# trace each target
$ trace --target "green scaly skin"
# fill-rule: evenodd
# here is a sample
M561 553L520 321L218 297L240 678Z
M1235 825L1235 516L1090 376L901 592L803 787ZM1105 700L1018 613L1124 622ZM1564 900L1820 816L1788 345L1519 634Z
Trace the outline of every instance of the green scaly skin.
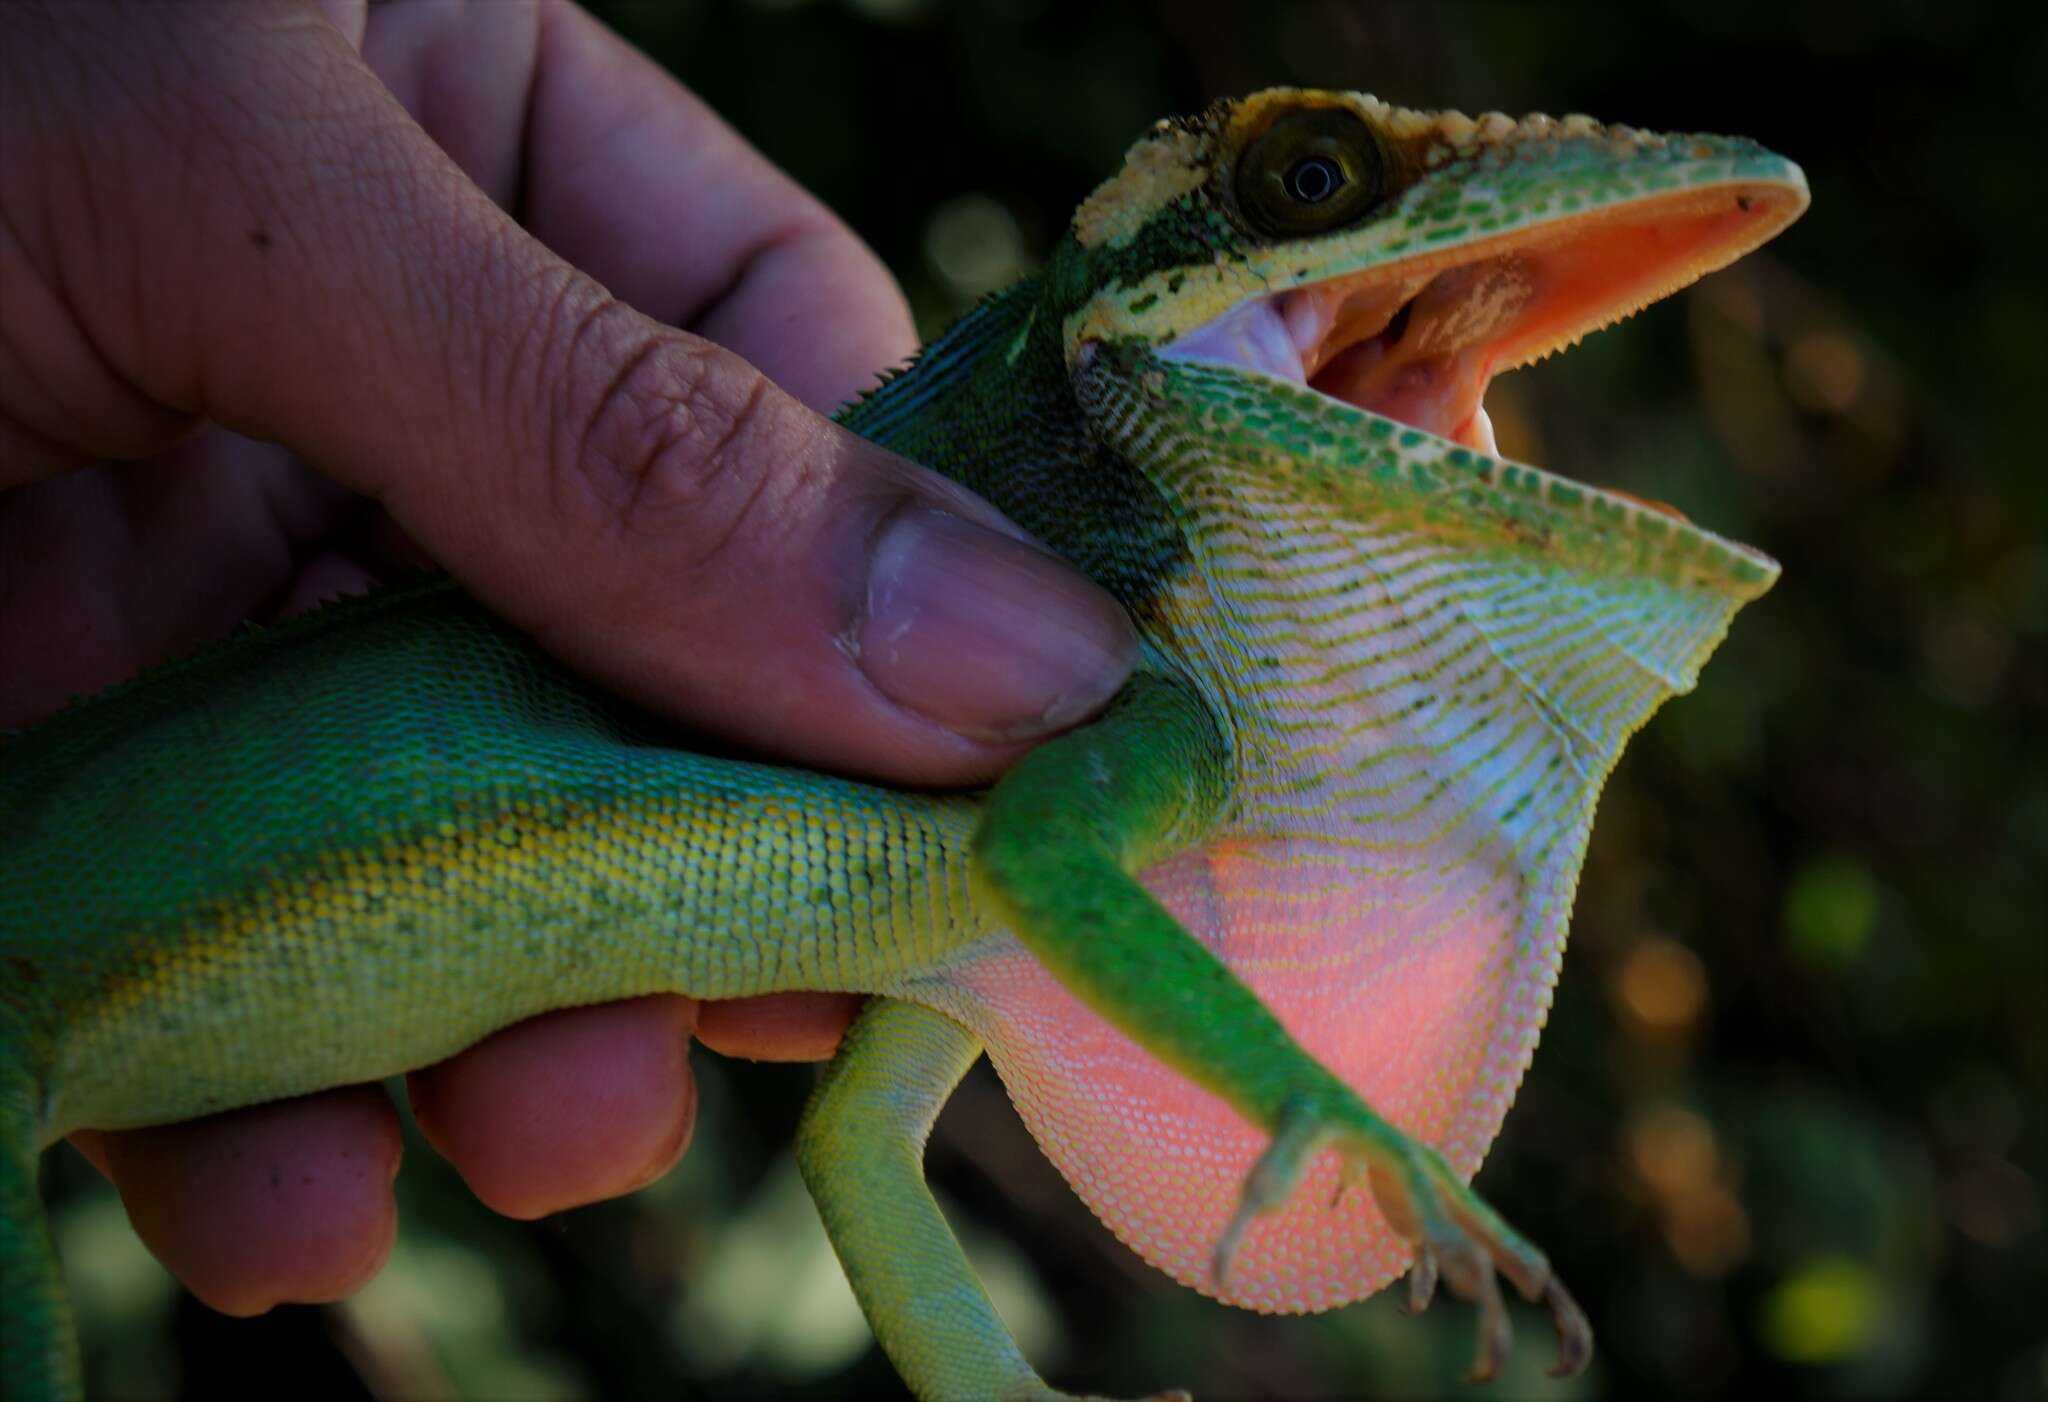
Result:
M1507 369L1728 261L1790 222L1806 198L1795 166L1734 138L1656 138L1588 122L1408 113L1359 95L1277 91L1156 128L1085 205L1042 272L985 303L842 422L973 487L1122 599L1146 639L1141 670L1103 717L1033 753L985 795L922 795L675 749L660 726L569 675L445 581L412 582L241 637L70 709L0 748L0 1396L73 1397L79 1381L59 1269L34 1191L38 1153L73 1129L147 1126L408 1071L543 1010L664 990L716 999L803 988L875 994L821 1083L800 1132L800 1164L864 1310L912 1390L928 1398L1054 1396L1009 1340L922 1183L922 1139L953 1085L985 1046L1039 1140L1098 1212L1152 1261L1202 1289L1259 1308L1318 1308L1368 1293L1407 1265L1418 1301L1441 1279L1481 1309L1481 1376L1506 1347L1496 1270L1556 1317L1564 1369L1584 1366L1587 1325L1542 1258L1465 1186L1534 1051L1596 794L1628 735L1695 675L1737 608L1775 577L1770 561L1659 513L1371 411L1454 364L1440 357L1343 401L1263 371L1165 347L1286 288L1361 288L1392 355L1483 349ZM1306 198L1283 233L1244 194L1260 136L1303 110L1338 111L1378 154L1371 198L1336 217ZM1365 1183L1333 1208L1305 1198Z

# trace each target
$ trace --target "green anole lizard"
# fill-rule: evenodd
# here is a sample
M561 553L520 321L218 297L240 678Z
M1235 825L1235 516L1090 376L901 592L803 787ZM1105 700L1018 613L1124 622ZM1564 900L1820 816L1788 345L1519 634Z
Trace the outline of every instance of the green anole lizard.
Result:
M1807 201L1796 166L1739 138L1654 136L1585 120L1417 113L1356 94L1277 90L1157 125L1085 202L1041 271L980 306L840 421L976 490L1122 600L1145 643L1137 675L1100 718L1032 753L983 794L927 795L675 749L659 726L573 677L443 579L393 587L224 644L72 707L0 748L0 1389L9 1400L71 1397L79 1384L61 1277L34 1189L39 1152L72 1130L156 1124L418 1068L539 1011L663 990L716 999L800 988L872 994L804 1115L798 1151L805 1178L873 1330L914 1393L930 1398L1054 1397L1011 1341L922 1182L922 1139L954 1084L985 1048L1037 1141L1095 1212L1151 1264L1223 1300L1265 1310L1319 1310L1362 1298L1405 1271L1420 1303L1439 1281L1479 1307L1479 1377L1498 1369L1508 1332L1497 1276L1551 1310L1566 1372L1586 1362L1589 1326L1542 1256L1467 1187L1531 1057L1551 994L1596 793L1629 734L1693 678L1739 608L1776 578L1771 561L1654 508L1499 457L1481 398L1491 375L1538 358L1736 258L1790 223Z

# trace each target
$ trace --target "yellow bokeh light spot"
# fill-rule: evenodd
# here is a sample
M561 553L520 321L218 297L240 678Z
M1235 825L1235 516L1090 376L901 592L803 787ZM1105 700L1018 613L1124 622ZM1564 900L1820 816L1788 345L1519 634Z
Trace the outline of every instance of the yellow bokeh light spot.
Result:
M1641 1114L1630 1127L1628 1138L1631 1159L1639 1175L1658 1192L1669 1194L1697 1192L1711 1185L1719 1158L1711 1126L1699 1115L1678 1105L1660 1104Z
M1667 938L1653 938L1643 942L1630 951L1615 975L1615 992L1624 1008L1642 1028L1653 1033L1670 1034L1687 1030L1699 1019L1707 997L1707 980L1703 965L1691 950Z
M1864 1351L1876 1336L1884 1312L1881 1285L1869 1267L1843 1256L1822 1256L1809 1259L1768 1293L1762 1302L1759 1331L1770 1352L1787 1361L1812 1364L1832 1363Z

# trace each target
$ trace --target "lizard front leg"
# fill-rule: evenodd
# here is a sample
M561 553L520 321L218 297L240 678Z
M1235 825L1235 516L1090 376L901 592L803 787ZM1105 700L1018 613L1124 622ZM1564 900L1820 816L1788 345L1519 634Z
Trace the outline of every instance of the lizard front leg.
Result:
M1060 1397L1030 1368L978 1281L925 1183L922 1166L924 1144L940 1108L982 1050L974 1036L942 1013L879 996L869 1002L851 1028L805 1111L798 1137L798 1163L853 1290L879 1342L911 1390L921 1398L1019 1402Z
M1008 773L990 795L972 850L973 877L983 898L1056 979L1154 1056L1219 1096L1271 1138L1245 1183L1237 1213L1216 1244L1213 1271L1222 1280L1239 1235L1255 1216L1286 1201L1317 1151L1331 1147L1341 1156L1346 1181L1364 1180L1391 1226L1416 1249L1410 1301L1425 1305L1438 1277L1481 1309L1477 1379L1497 1372L1509 1335L1495 1270L1552 1310L1560 1340L1559 1373L1578 1371L1591 1353L1587 1322L1538 1249L1517 1234L1452 1171L1435 1149L1400 1132L1302 1048L1250 989L1146 891L1131 874L1147 863L1201 842L1229 800L1228 745L1202 701L1171 679L1140 675L1096 723L1038 748Z

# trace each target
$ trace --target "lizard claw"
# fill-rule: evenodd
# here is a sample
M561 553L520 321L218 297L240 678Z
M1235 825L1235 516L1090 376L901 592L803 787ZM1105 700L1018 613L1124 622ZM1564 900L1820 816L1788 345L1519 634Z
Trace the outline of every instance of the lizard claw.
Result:
M1340 1160L1337 1177L1331 1198L1330 1206L1333 1210L1339 1206L1347 1195L1357 1184L1366 1179L1367 1173L1363 1166L1355 1163L1348 1158Z
M1548 1370L1550 1376L1562 1378L1575 1376L1586 1369L1592 1354L1593 1342L1589 1321L1561 1281L1553 1273L1545 1283L1543 1298L1550 1309L1558 1337L1558 1358Z
M1216 1243L1212 1257L1212 1274L1219 1288L1226 1282L1229 1263L1243 1234L1253 1219L1283 1203L1299 1181L1307 1160L1325 1133L1320 1121L1312 1114L1298 1114L1283 1120L1274 1137L1249 1174L1242 1189L1238 1207Z
M1464 1379L1475 1384L1490 1381L1498 1374L1511 1345L1511 1328L1499 1288L1497 1276L1491 1265L1475 1247L1471 1253L1479 1258L1472 1263L1471 1275L1472 1291L1469 1296L1477 1306L1480 1315L1477 1348L1473 1364Z
M1415 1259L1408 1274L1408 1297L1403 1309L1410 1315L1419 1315L1427 1309L1434 1296L1439 1277L1438 1263L1434 1252L1425 1244L1417 1248Z

